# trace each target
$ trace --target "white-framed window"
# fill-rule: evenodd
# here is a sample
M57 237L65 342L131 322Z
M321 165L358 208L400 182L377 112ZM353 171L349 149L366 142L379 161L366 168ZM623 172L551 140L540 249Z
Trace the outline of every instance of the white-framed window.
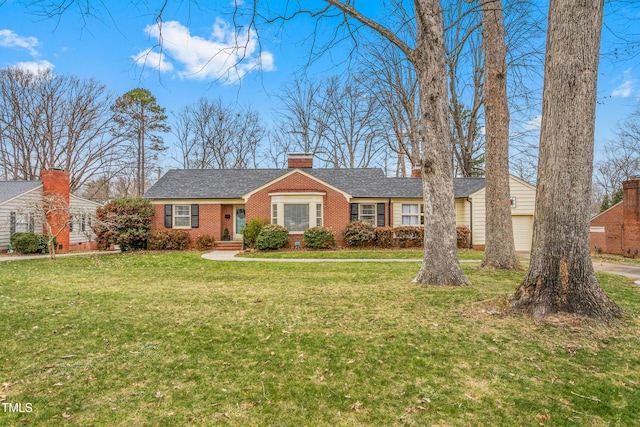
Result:
M174 205L174 213L173 217L174 222L173 226L176 228L189 228L191 225L191 205Z
M15 232L29 232L29 223L30 219L28 213L16 212L15 217Z
M309 204L290 204L284 203L284 226L290 231L303 231L309 228Z
M271 223L281 225L288 229L290 234L300 234L310 227L319 226L323 225L323 199L324 193L316 192L311 192L307 193L270 193L271 199Z
M364 220L370 222L374 226L376 226L376 204L359 204L359 219Z
M314 225L318 226L318 227L323 225L323 212L322 205L321 203L317 203L316 206L316 224Z
M402 209L401 224L404 226L416 226L424 224L424 209L422 204L402 204Z

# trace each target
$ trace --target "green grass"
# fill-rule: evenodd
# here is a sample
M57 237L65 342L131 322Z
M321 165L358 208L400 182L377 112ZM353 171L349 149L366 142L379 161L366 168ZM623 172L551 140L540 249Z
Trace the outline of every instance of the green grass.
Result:
M422 259L423 253L421 249L389 250L374 249L350 250L307 250L295 251L291 250L273 251L240 254L237 256L255 258L313 259L414 259L418 261ZM457 252L460 260L482 260L483 252L469 250Z
M263 426L267 425L296 426L549 425L627 426L640 424L640 289L622 277L599 275L605 290L634 317L611 329L580 319L542 324L525 317L504 314L504 299L522 278L522 274L481 271L475 264L462 265L474 286L455 288L422 287L411 283L418 266L400 263L358 264L225 263L202 260L197 252L80 257L0 263L0 381L5 402L33 405L30 413L0 412L0 425L13 426L174 426L197 425Z

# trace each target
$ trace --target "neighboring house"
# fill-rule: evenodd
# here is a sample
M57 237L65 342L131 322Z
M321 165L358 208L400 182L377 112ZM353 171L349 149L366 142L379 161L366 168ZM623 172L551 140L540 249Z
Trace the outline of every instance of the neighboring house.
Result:
M632 178L631 180L623 182L623 201L615 205L592 218L590 225L590 245L592 251L636 257L640 254L640 178Z
M54 191L60 195L61 199L68 200L69 210L65 215L70 213L71 217L68 221L64 221L67 225L57 238L59 252L63 252L92 249L96 249L95 236L91 229L91 223L100 204L74 195L69 193L69 173L56 170L43 170L42 175L42 180L32 181L0 181L0 250L7 250L11 233L17 232L26 232L45 233L42 213L38 211L42 203L44 193Z
M313 169L312 156L295 153L289 156L289 169L206 170L170 170L143 195L155 206L152 229L172 228L188 230L193 240L200 234L213 235L217 242L221 240L226 228L232 240L242 241L242 227L252 218L259 217L284 226L290 231L290 242L301 241L305 229L319 225L329 227L335 231L339 244L346 226L351 220L364 219L376 226L420 225L423 221L422 183L419 174L410 178L388 178L381 169ZM477 248L483 248L485 243L484 178L456 178L454 182L457 225L467 225L472 231L472 244ZM517 250L530 251L532 235L535 187L511 176L512 213L514 220L514 237Z

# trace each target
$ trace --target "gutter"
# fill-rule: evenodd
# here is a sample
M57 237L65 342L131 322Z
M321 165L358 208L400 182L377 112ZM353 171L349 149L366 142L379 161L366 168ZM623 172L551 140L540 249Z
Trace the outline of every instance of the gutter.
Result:
M470 225L469 227L471 232L470 237L470 247L472 250L473 246L473 204L467 195L466 200L470 206Z

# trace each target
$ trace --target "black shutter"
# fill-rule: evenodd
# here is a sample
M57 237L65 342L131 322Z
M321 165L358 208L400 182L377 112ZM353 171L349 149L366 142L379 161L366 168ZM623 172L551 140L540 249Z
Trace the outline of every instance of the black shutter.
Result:
M377 226L382 227L385 225L385 214L384 203L378 203L377 206Z
M191 207L191 228L199 228L199 205L197 204L192 204Z
M74 226L73 222L74 220L73 215L70 215L69 218L69 232L73 232L74 230Z
M10 234L11 234L15 233L16 229L16 212L10 212Z
M29 232L34 233L35 231L35 219L33 215L31 213L29 216L29 223L28 228L29 226Z
M168 204L164 204L164 224L165 228L172 228L172 205Z
M350 221L357 221L358 219L358 204L356 203L351 203L350 206Z

